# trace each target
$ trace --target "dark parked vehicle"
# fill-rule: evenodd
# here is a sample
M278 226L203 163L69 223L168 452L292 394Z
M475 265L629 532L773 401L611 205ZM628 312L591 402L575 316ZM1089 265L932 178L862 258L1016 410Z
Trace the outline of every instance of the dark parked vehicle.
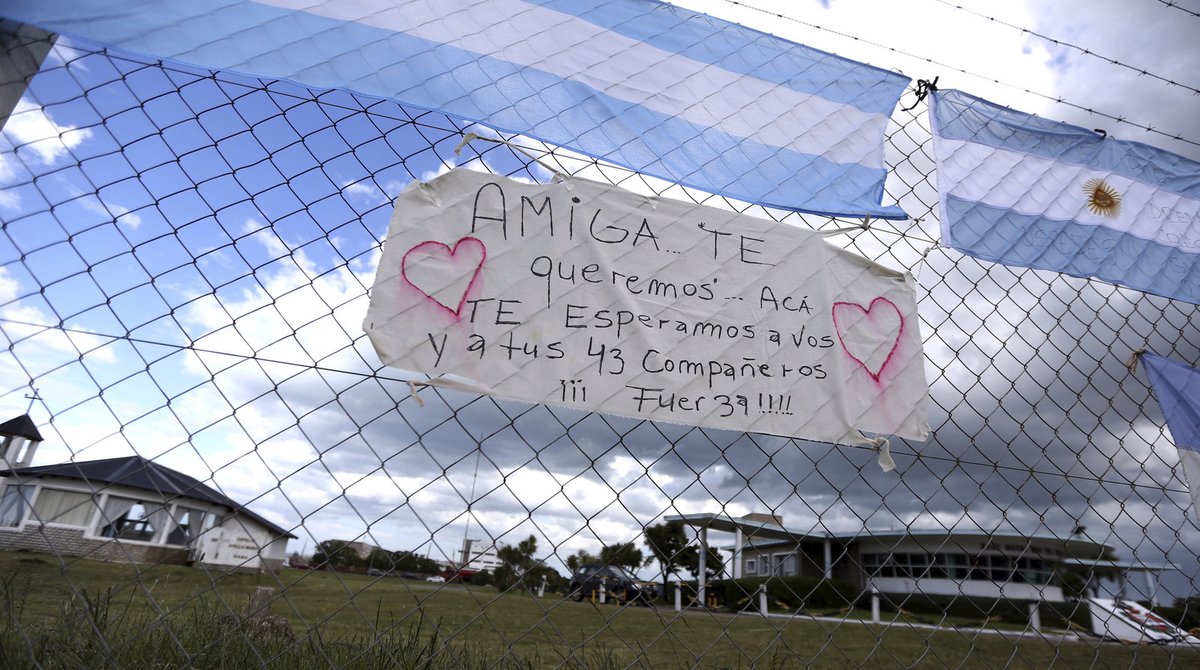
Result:
M604 588L608 594L607 598L619 602L636 602L642 604L649 604L657 593L657 584L639 579L625 568L598 564L586 564L578 567L573 574L570 583L570 597L577 602L590 597Z

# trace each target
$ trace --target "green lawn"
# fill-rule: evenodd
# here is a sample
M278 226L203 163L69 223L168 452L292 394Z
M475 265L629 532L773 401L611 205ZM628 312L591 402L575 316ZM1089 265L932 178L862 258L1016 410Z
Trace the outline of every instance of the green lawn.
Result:
M551 667L559 665L582 668L645 667L918 667L1200 667L1200 653L1188 650L1051 639L1015 639L968 630L945 631L858 623L853 611L843 623L701 612L678 614L671 609L577 603L549 593L542 600L523 594L500 595L495 589L287 569L279 575L225 575L176 566L133 566L26 553L0 553L0 575L4 575L4 626L0 635L0 667L179 667L242 667L265 664L290 670L305 667ZM230 625L257 586L272 586L278 595L271 612L286 618L296 632L295 640L250 635ZM80 654L58 658L63 644L85 648Z

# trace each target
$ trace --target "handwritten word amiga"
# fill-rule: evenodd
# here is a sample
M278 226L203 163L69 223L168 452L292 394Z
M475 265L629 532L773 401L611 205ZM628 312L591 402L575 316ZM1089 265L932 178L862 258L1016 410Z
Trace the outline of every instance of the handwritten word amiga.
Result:
M911 278L829 245L814 233L730 212L641 195L586 181L533 185L457 169L428 183L414 183L399 196L372 291L365 329L384 363L429 376L433 382L508 398L709 427L752 431L839 443L865 443L861 430L925 439L927 394Z

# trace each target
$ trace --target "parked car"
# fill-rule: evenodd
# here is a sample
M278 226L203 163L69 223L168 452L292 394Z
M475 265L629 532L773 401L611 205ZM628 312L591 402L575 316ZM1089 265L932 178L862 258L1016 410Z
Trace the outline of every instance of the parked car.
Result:
M440 575L433 575L425 578L426 583L427 582L439 583L443 583L446 581L444 577Z
M598 564L586 564L578 567L572 575L569 589L570 597L577 602L582 601L585 597L590 598L593 592L598 593L602 587L607 591L607 598L620 602L634 602L648 605L657 594L657 584L639 579L624 567Z

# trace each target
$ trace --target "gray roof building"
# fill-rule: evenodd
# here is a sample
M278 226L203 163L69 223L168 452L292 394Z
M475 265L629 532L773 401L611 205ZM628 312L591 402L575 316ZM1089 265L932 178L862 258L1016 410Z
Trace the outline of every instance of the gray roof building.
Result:
M250 519L278 534L295 540L297 536L237 503L220 492L192 477L139 456L135 455L126 457L0 470L0 477L13 477L19 481L40 477L63 477L91 483L96 490L102 489L96 484L116 484L154 491L167 499L187 497L227 507L235 514Z

